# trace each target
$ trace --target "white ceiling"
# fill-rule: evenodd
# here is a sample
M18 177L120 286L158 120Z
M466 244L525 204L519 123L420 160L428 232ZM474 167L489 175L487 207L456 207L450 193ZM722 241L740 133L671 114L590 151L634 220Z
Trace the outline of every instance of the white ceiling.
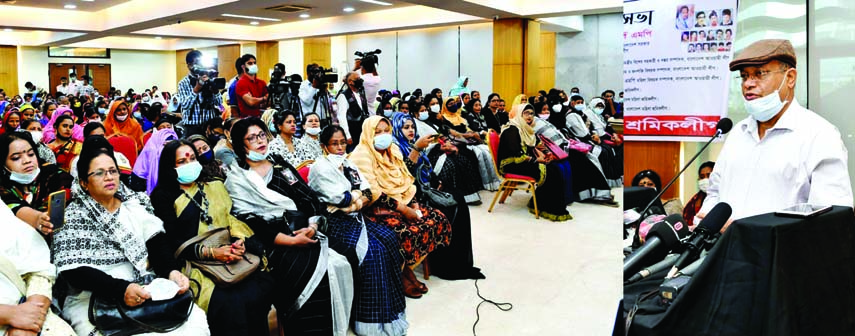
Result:
M76 10L81 11L87 11L92 12L97 11L117 5L132 0L98 0L92 1L70 0L17 0L14 6L24 6L37 8L58 9L64 9L64 6L68 4L72 4L77 6Z
M386 0L382 2L390 3L390 6L381 5L354 0L328 0L318 1L305 0L301 1L285 1L275 6L292 5L311 8L309 10L292 13L288 13L280 11L267 9L274 6L251 7L230 12L228 13L249 16L272 18L282 20L278 22L258 20L260 26L307 20L298 16L301 14L306 13L310 15L310 19L324 18L348 15L401 7L411 6L412 4L400 1ZM203 20L223 23L238 24L246 25L255 20L240 18L224 17L219 13L210 13L213 14ZM354 8L354 11L349 13L342 11L346 7Z

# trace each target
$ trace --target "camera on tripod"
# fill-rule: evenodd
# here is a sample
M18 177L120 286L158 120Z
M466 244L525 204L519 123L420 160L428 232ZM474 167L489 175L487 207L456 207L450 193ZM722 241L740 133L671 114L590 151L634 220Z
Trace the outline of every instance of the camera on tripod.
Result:
M338 80L338 76L333 69L326 69L319 66L313 69L307 74L310 81L315 82L316 80L319 84L323 84L336 83Z
M363 67L367 67L372 69L379 63L379 59L377 55L383 52L379 49L373 51L363 52L358 52L360 51L355 52L355 55L361 58L361 63L360 63Z
M289 91L293 95L297 95L302 84L302 77L298 74L294 74L283 77L283 73L275 70L271 76L270 82L268 85L268 91L270 94L277 95L285 93Z

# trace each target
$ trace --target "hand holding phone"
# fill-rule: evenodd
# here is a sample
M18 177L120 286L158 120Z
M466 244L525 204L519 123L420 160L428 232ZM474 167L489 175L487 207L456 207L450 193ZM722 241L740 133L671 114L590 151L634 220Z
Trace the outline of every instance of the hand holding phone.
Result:
M64 190L60 190L49 195L48 209L47 213L49 217L52 227L52 231L60 230L63 225L65 221L64 216L65 209L66 191Z

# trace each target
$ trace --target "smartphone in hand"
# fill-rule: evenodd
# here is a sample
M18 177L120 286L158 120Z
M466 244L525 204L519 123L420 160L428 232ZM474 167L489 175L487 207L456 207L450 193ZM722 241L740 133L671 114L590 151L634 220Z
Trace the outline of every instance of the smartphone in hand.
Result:
M48 210L48 214L50 218L50 221L53 226L53 230L56 231L60 229L64 224L64 217L65 207L66 193L65 189L49 194Z

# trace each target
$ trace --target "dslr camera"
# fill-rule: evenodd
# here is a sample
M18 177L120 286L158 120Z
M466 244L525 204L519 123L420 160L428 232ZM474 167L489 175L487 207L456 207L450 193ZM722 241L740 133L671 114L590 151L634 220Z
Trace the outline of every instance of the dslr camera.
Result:
M207 80L201 83L202 87L202 91L200 93L202 97L202 102L200 106L205 109L212 109L215 105L212 99L215 93L225 89L226 82L225 78L218 77L218 71L213 68L209 68L196 64L190 68L191 74L196 77L191 78L191 85L195 85L197 81L201 80L202 76L208 76Z
M312 82L316 81L321 84L325 85L331 83L336 83L338 80L338 76L333 69L325 68L319 66L319 67L312 69L312 71L307 74L308 80Z

